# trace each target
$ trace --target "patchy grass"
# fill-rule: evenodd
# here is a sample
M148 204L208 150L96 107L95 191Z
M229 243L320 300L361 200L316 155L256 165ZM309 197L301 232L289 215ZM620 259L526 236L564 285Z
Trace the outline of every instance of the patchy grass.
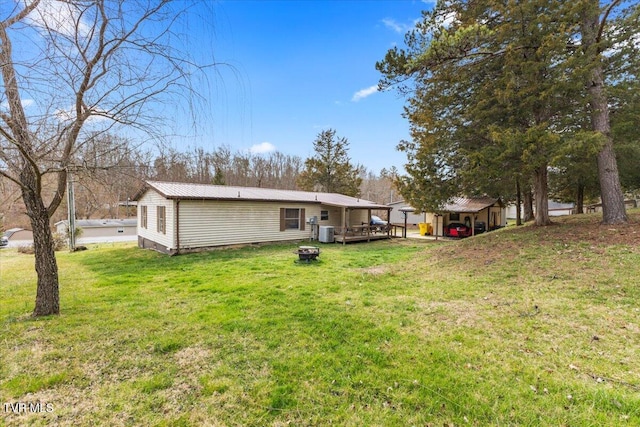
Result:
M0 425L331 425L640 425L640 372L637 361L640 350L640 211L631 211L632 224L621 227L599 226L597 216L568 217L547 228L514 227L460 241L438 242L397 240L353 245L323 245L319 262L295 263L294 245L254 247L171 257L125 245L93 245L87 252L59 253L62 315L31 320L35 287L32 257L4 249L0 254ZM51 404L51 411L13 413L11 409L18 402Z

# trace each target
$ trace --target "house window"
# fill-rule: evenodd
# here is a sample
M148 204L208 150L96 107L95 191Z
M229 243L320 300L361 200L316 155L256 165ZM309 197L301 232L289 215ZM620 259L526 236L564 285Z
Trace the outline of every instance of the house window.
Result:
M141 206L141 211L140 209L141 214L140 223L141 227L146 229L147 228L147 206L145 205L143 206Z
M323 221L325 221L329 220L329 211L327 210L321 210L321 215L320 219Z
M291 230L305 230L305 209L289 208L280 208L280 231Z
M166 207L164 206L158 206L157 209L157 230L159 233L166 234Z
M285 229L299 229L300 220L300 216L299 209L285 209Z
M459 221L460 219L460 214L458 213L450 213L449 216L450 221Z

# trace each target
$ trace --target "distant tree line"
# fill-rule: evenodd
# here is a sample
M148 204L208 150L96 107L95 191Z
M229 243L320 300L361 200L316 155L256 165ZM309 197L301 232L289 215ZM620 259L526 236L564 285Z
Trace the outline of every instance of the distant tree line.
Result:
M305 161L300 157L277 152L255 154L225 146L217 147L210 151L200 147L184 150L165 147L154 152L136 146L125 138L103 133L94 135L83 142L75 154L70 175L74 181L76 215L78 219L127 217L135 212L131 206L128 210L126 204L142 187L146 180L170 181L205 184L258 187L292 190L304 190L301 180L305 175ZM395 194L390 173L383 169L379 176L359 165L349 176L357 183L351 194L382 203L394 200ZM30 228L18 187L10 181L2 180L0 187L0 203L2 207L2 222L5 226ZM67 201L63 198L60 208L52 215L52 223L67 218ZM345 187L327 188L320 186L317 191L343 191ZM55 192L54 183L43 181L50 195ZM336 158L335 166L348 159L345 149L344 157Z

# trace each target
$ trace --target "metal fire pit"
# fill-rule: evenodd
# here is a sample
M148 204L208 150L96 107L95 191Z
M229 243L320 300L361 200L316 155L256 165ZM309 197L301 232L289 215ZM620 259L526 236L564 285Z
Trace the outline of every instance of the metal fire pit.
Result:
M307 263L313 260L316 260L320 253L320 248L313 246L299 246L297 250L294 253L298 254L299 261L306 261Z

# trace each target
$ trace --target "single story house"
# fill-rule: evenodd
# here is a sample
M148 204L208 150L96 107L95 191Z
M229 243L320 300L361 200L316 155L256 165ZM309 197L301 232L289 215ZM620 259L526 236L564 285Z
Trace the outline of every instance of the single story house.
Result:
M89 219L75 220L76 228L82 229L82 234L78 237L82 239L106 238L120 236L136 236L137 232L137 218L131 218L129 219ZM61 234L67 235L69 220L63 220L55 223L56 231Z
M339 194L245 187L167 182L148 181L133 199L137 204L137 224L138 246L173 255L178 253L229 245L317 239L321 227L334 227L336 236L346 236L354 229L368 227L372 210L384 210L388 213L392 208L369 201Z
M574 203L565 203L559 202L552 200L548 200L548 216L558 216L571 215L575 213L575 207ZM517 216L517 209L516 205L512 204L507 207L507 218L515 219ZM521 205L521 215L524 216L524 206ZM535 212L535 205L534 210Z

